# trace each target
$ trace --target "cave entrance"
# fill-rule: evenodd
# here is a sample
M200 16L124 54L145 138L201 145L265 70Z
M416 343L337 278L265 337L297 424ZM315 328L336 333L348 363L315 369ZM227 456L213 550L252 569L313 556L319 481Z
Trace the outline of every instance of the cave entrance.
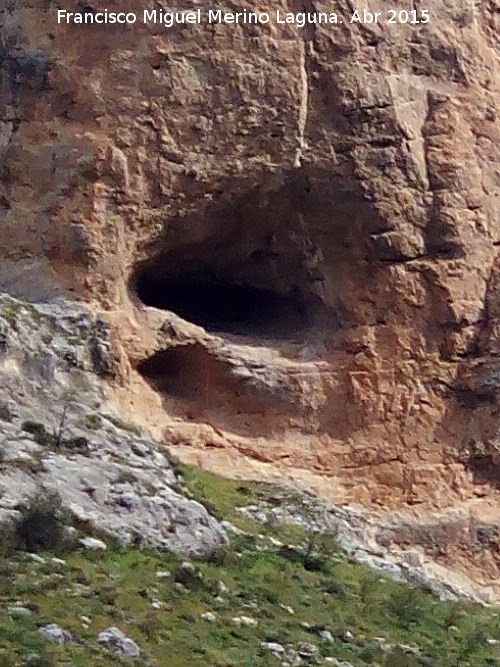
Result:
M342 318L348 323L351 311L358 317L352 298L352 286L365 281L366 257L365 236L362 232L364 218L359 209L359 194L354 193L352 180L316 170L295 170L286 174L268 174L266 182L246 190L246 184L235 181L216 193L207 207L196 208L188 215L170 218L154 247L145 248L142 262L137 266L131 283L136 295L147 306L167 310L210 331L280 341L301 342L325 334L333 338Z
M271 417L277 423L286 413L286 404L273 394L264 392L245 378L235 374L231 363L217 358L200 344L190 343L159 351L138 365L138 371L154 389L162 394L167 408L171 414L188 420L197 419L211 424L219 429L226 429L244 436L264 436L269 433L269 421Z
M137 293L142 302L149 306L173 312L185 319L213 332L224 332L241 335L284 338L304 330L310 323L311 316L310 309L297 291L287 294L279 294L267 289L202 277L188 275L178 276L171 279L155 276L146 269L140 273L137 282Z

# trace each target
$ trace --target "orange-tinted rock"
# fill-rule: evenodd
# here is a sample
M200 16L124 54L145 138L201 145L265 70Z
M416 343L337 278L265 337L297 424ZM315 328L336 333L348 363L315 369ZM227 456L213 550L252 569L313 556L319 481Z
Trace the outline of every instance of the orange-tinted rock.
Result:
M61 297L82 299L106 316L113 326L117 376L108 383L109 397L127 418L147 427L185 460L232 475L263 477L300 484L341 503L356 502L368 507L442 509L486 495L496 504L500 482L498 428L500 377L499 228L500 157L498 7L485 1L472 12L464 3L432 2L431 23L420 26L318 26L302 31L291 26L220 26L96 28L58 25L45 3L21 1L0 11L3 34L0 107L0 289L29 302ZM108 10L138 10L149 3L109 1ZM380 2L369 0L367 8L379 9ZM342 10L336 1L327 10Z

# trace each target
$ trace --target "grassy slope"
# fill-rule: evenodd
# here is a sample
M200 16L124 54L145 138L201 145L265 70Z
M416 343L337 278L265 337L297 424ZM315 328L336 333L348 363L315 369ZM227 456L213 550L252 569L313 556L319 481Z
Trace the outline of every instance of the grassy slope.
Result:
M260 642L271 641L296 647L308 642L319 647L318 661L308 664L325 664L321 658L332 656L359 665L381 665L399 667L416 665L465 666L500 665L500 647L488 643L488 639L500 640L500 624L496 610L441 603L425 591L409 589L347 560L327 537L325 562L322 571L308 571L301 562L282 556L268 538L232 537L232 543L210 560L197 563L204 579L181 592L175 582L175 574L181 560L172 556L132 550L110 551L102 555L78 553L64 554L67 566L50 563L51 554L43 554L47 563L39 565L21 553L0 561L0 667L69 665L76 667L133 664L97 646L97 633L113 624L137 641L144 653L138 664L177 667L259 667L281 663ZM201 471L185 468L186 485L195 497L210 505L214 511L249 532L274 536L283 542L298 545L304 537L298 527L262 527L239 515L235 507L254 503L272 491L264 485L228 481ZM36 630L41 625L54 622L75 633L84 643L65 647L50 645ZM420 656L406 656L396 649L384 653L372 640L381 636L392 644L405 644L420 648ZM15 604L38 606L38 611L29 617L13 617L6 608ZM237 628L229 619L243 614L259 621L258 628ZM215 602L219 579L230 589L223 604ZM330 630L336 642L322 643L317 632L323 627ZM217 614L217 623L204 622L199 615L211 610ZM171 570L172 576L160 579L155 574L160 570ZM164 604L158 611L152 608L151 601L156 598ZM89 627L82 626L81 615L91 618ZM292 606L294 615L283 609L280 605ZM355 639L344 636L347 630Z

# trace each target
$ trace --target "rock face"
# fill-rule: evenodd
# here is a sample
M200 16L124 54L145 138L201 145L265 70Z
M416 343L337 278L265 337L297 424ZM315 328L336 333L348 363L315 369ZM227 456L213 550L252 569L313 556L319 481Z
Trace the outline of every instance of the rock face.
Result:
M1 9L0 80L0 290L30 305L43 302L65 314L76 300L97 314L87 347L107 405L149 431L183 459L232 474L272 478L301 484L341 503L356 503L383 511L405 509L417 516L439 510L439 518L458 505L481 555L455 545L443 559L469 572L486 572L477 558L488 560L487 577L496 578L500 564L495 513L499 499L498 393L500 388L499 228L500 142L498 119L500 91L497 1L434 0L429 25L312 25L302 30L289 25L163 27L139 23L126 29L59 26L45 3L22 0ZM9 339L2 339L4 383L16 373L16 360L8 355ZM315 9L350 14L349 1L315 2ZM139 11L151 4L110 1L107 8ZM44 382L43 357L26 383ZM384 2L367 0L369 10L380 10ZM393 7L407 9L407 2L395 0Z

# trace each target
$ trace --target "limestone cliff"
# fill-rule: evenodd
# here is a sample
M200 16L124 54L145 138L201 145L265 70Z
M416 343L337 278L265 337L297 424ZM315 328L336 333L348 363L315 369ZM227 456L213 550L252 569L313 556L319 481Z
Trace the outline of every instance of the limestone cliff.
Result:
M401 545L418 544L424 553L474 576L479 585L490 585L498 576L500 564L498 399L500 386L499 227L500 166L498 0L433 0L430 24L420 26L343 24L338 26L177 26L83 27L56 25L52 5L42 0L16 0L0 9L1 40L0 151L0 290L26 303L82 303L110 327L113 372L101 379L110 406L172 448L181 459L233 475L269 478L303 485L341 504L355 503L391 516L395 526L387 539ZM350 0L287 4L289 9L335 10L346 16L354 7ZM109 0L108 9L152 8L154 3ZM369 10L383 9L382 0L366 0ZM83 3L67 1L64 7L82 10ZM407 2L395 0L394 8L407 8ZM283 7L271 1L265 9Z

